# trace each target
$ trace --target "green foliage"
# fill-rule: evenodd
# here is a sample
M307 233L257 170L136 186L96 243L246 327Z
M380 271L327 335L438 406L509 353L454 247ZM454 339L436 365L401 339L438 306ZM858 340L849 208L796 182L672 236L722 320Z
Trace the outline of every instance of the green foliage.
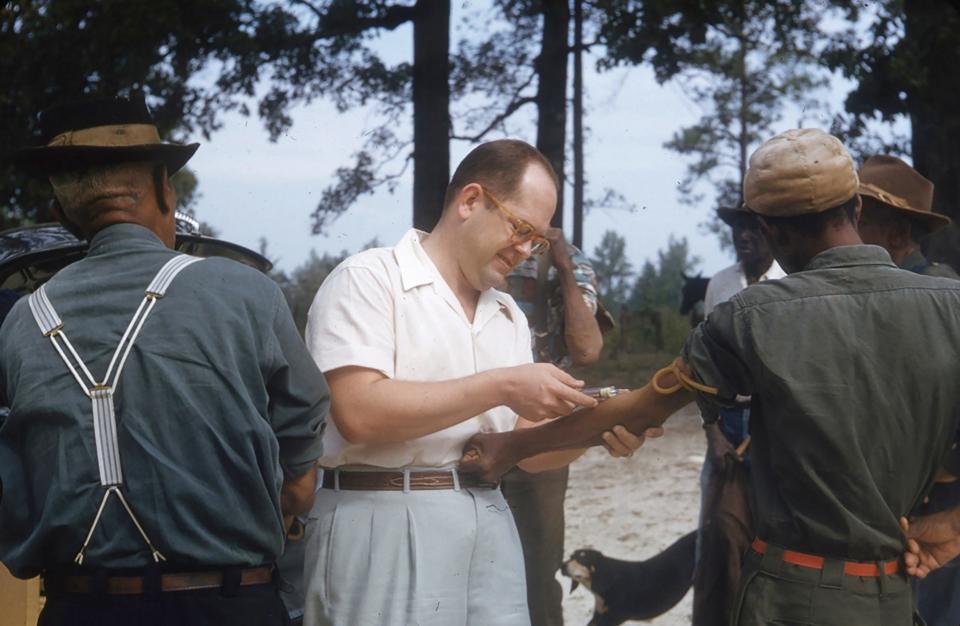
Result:
M628 302L632 310L649 310L661 308L672 309L679 309L681 302L681 292L685 274L692 274L694 269L700 262L699 256L691 256L688 240L684 237L678 240L671 234L665 250L658 251L656 266L648 260L645 264L633 286Z
M307 314L319 287L333 269L350 254L344 250L338 255L332 255L328 253L318 256L315 251L311 251L310 255L305 262L292 271L289 277L283 274L274 277L281 286L299 331L303 335L307 319Z
M192 215L196 209L197 203L201 196L197 190L199 183L194 171L188 167L184 167L171 177L170 181L177 196L177 208L180 210Z
M598 292L608 310L616 312L626 300L630 277L633 275L632 263L626 257L626 238L609 229L604 234L600 243L594 250L591 260L597 279Z
M211 89L192 79L211 63L230 57L238 50L253 14L250 5L242 0L172 0L158 3L139 0L10 0L0 7L0 120L3 151L35 144L34 127L36 113L51 105L91 95L113 95L144 91L163 136L177 140L198 131L207 136L218 127L221 113L239 105L232 99L235 89ZM49 191L45 181L27 179L4 160L0 165L0 229L27 222L49 219Z
M300 334L304 334L309 310L319 288L331 271L351 254L346 249L337 254L324 253L321 257L312 249L308 258L288 275L283 271L273 270L269 276L281 287ZM269 256L267 240L260 238L259 252L276 264L276 260ZM362 246L363 250L381 246L376 238Z

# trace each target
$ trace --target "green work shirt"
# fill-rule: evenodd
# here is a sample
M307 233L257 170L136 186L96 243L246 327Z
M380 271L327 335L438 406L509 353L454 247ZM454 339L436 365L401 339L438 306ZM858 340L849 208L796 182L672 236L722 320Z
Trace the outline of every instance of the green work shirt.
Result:
M911 511L925 492L953 440L960 401L960 362L956 344L960 333L960 282L922 276L897 268L883 248L863 245L832 248L817 255L804 270L779 280L755 284L721 305L690 335L683 356L701 382L719 388L719 396L697 396L705 420L715 419L718 408L741 396L752 396L751 446L757 535L784 548L861 562L897 558L904 545L897 519Z
M281 553L284 537L278 492L285 476L300 476L321 454L321 437L328 407L328 388L297 332L281 291L269 278L243 264L214 257L185 268L150 314L127 360L115 392L119 451L124 477L123 492L153 543L173 565L254 565L273 561ZM0 560L18 577L69 567L95 517L104 489L100 486L91 403L30 314L27 298L20 299L0 328L0 405L8 404L11 413L0 425ZM115 348L158 269L174 255L150 230L131 224L116 224L92 238L87 256L59 272L47 283L46 292L64 323L64 332L97 381L103 377ZM133 569L151 563L150 553L118 500L111 496L88 549L84 565Z

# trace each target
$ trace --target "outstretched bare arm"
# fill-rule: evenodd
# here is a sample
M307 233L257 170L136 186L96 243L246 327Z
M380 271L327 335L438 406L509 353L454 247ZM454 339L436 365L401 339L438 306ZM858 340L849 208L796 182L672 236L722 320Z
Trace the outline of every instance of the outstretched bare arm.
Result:
M602 434L621 424L633 433L642 433L649 428L659 426L677 411L693 401L695 394L683 388L668 394L658 392L650 383L640 389L608 400L593 409L583 410L536 428L500 433L488 433L476 435L466 444L460 466L460 472L478 474L485 481L495 483L507 471L524 458L550 451L599 445L603 443ZM669 389L680 382L673 373L665 373L658 378L658 384Z

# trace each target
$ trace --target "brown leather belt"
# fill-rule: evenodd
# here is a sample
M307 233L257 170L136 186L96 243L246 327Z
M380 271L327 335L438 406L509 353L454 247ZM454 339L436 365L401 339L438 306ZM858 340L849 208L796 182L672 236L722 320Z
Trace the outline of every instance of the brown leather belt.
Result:
M405 489L403 471L353 471L324 468L321 487L325 489L372 491L401 491ZM458 488L454 478L453 471L445 470L432 471L428 470L420 471L413 470L409 473L409 482L406 488L410 490L446 490ZM460 488L497 488L497 483L482 482L476 475L458 475Z
M99 589L94 576L80 575L76 576L54 576L48 581L46 576L44 581L45 587L58 589L61 593L92 593L101 591L113 595L137 595L144 594L147 588L144 576L110 576L105 578L105 586ZM192 591L219 588L223 586L224 574L220 571L165 573L159 575L160 592ZM239 586L247 586L267 584L272 581L273 565L241 569Z
M900 567L900 560L896 559L878 564L850 561L843 561L843 573L850 576L873 577L879 577L881 573L880 565L882 565L882 573L886 575L896 574ZM824 557L784 549L782 560L788 563L811 569L822 570L826 561ZM758 538L753 541L751 546L754 551L762 555L766 553L768 547L768 543Z

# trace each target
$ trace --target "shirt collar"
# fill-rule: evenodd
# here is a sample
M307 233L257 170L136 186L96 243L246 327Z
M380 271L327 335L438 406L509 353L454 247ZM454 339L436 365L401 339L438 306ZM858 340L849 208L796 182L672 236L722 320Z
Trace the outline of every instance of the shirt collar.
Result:
M416 287L433 283L439 276L439 272L422 246L421 241L428 233L415 229L409 229L394 248L394 255L400 271L403 290L408 291Z
M166 249L165 245L151 230L137 224L129 223L117 223L106 227L96 233L90 241L87 256L90 257L116 251L155 249L159 248Z
M402 287L406 292L417 287L443 281L446 288L442 292L448 292L452 301L457 303L456 309L462 313L462 308L422 245L422 239L428 235L424 232L416 229L409 229L394 248L394 255L400 271ZM510 316L509 296L492 288L481 291L474 323L479 326L485 323L497 312L503 310Z
M804 269L804 271L810 270L869 265L884 265L892 267L896 267L887 251L879 246L863 244L834 247L824 251L815 256Z
M786 274L774 258L766 271L758 277L757 282L784 278ZM742 285L744 288L748 285L746 273L744 269L743 264L738 262L736 265L738 276Z

